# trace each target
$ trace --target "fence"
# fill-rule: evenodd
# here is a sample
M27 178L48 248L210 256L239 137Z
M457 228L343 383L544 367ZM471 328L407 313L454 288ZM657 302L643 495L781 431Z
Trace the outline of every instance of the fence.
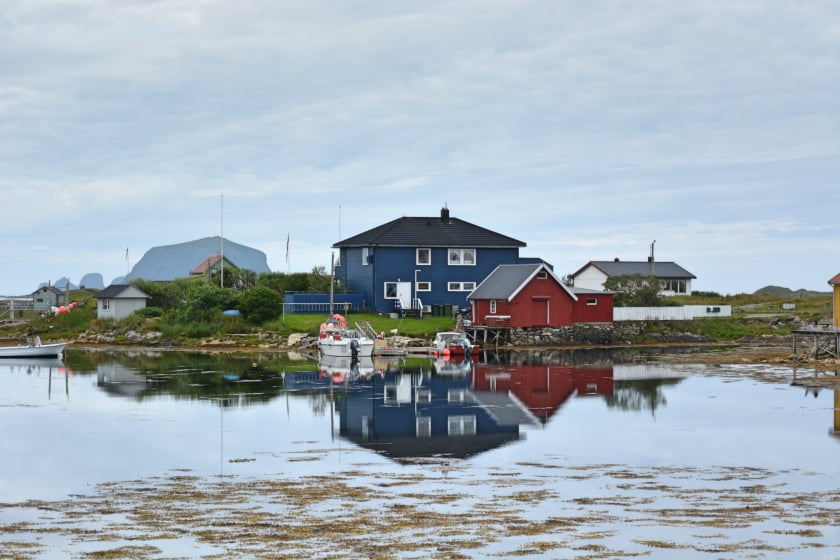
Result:
M318 292L286 292L283 307L283 313L329 313L331 309L330 294ZM338 313L349 311L361 311L364 306L363 294L349 293L332 294L332 311Z
M676 321L707 317L731 317L731 305L704 306L700 305L690 305L678 307L615 307L613 311L613 321L634 321L667 320Z

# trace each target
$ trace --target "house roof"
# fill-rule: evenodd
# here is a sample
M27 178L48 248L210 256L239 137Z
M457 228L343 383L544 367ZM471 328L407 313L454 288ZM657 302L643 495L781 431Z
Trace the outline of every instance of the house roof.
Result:
M118 298L126 290L133 286L130 284L112 284L97 293L94 297L98 299L109 299ZM149 296L134 286L134 289L144 295L138 296L148 298Z
M615 276L636 274L640 274L646 276L650 275L651 267L651 263L647 261L621 261L617 259L610 261L591 261L582 267L572 275L573 279L590 266L596 267L607 276ZM674 262L666 261L653 261L655 277L662 278L686 278L695 279L696 277L685 269Z
M829 280L828 279L828 284L832 285L839 284L840 284L840 274L837 274Z
M34 292L32 292L33 295L41 292L45 292L49 291L57 295L62 295L66 292L64 290L60 290L53 286L41 286Z
M510 301L543 269L575 300L579 299L569 287L565 286L547 265L541 264L506 264L500 265L495 269L468 295L467 299L504 299Z
M450 217L448 208L442 208L440 217L402 217L333 244L334 248L378 246L409 247L425 246L432 247L525 247L526 243L459 219Z

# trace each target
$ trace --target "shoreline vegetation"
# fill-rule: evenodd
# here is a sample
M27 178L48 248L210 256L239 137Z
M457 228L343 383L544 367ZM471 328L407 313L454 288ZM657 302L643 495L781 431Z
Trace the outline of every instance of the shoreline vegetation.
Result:
M0 344L13 344L38 335L44 341L61 341L69 344L70 348L141 347L170 350L258 352L317 351L317 332L328 314L270 314L269 318L256 322L241 316L229 316L222 313L222 307L213 307L211 299L189 310L189 304L164 308L150 306L121 321L96 319L95 291L79 290L68 294L77 304L71 312L51 316L28 311L17 322L0 325ZM561 348L605 348L691 346L697 349L687 359L718 363L722 360L783 363L809 361L806 348L800 355L793 355L792 332L816 326L824 329L833 325L832 294L790 295L762 294L727 296L702 294L689 297L666 298L669 305L731 305L731 317L702 318L686 321L642 321L632 335L622 334L609 343L596 345L553 345L498 347L493 349L522 352ZM350 312L347 316L349 322L368 321L383 337L388 345L418 351L428 348L436 332L455 329L456 320L448 316L427 315L421 318L394 318L386 314ZM840 360L830 358L817 361L840 364Z

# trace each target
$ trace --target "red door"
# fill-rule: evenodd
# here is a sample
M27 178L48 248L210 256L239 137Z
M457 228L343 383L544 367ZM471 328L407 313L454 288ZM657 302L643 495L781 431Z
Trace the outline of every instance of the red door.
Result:
M549 299L545 298L534 298L532 301L532 306L531 320L533 326L549 326Z

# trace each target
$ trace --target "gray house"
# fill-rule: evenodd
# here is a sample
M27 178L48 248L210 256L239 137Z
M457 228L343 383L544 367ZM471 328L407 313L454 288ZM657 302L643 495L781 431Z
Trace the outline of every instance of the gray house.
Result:
M59 307L67 304L66 292L53 286L42 286L32 294L33 298L33 308L37 311L48 311L53 307Z
M604 283L609 277L615 276L639 274L643 276L655 276L661 283L660 295L664 296L683 295L692 295L692 280L697 277L674 262L666 261L622 261L617 258L611 261L591 261L571 275L576 287L597 290L603 290Z
M99 318L119 320L127 317L136 311L146 307L146 301L150 296L141 290L130 284L112 284L95 295L97 299L97 317Z

